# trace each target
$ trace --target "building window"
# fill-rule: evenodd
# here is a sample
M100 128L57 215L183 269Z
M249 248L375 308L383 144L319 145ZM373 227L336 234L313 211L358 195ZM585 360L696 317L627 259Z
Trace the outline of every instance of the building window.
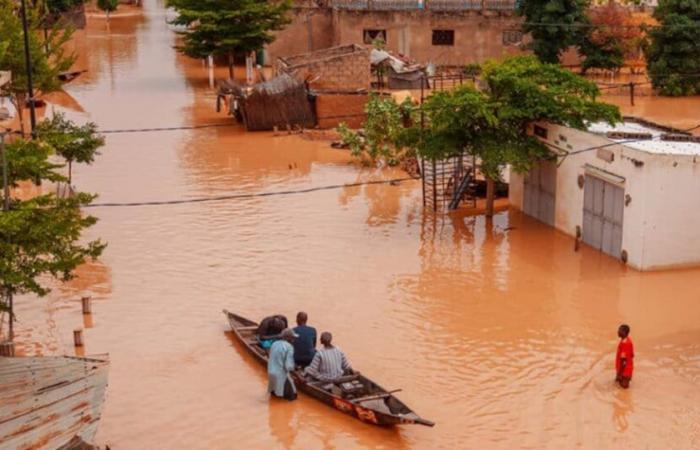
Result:
M535 135L541 138L546 140L548 137L548 132L547 128L538 125L534 125L534 129L533 131Z
M454 46L454 30L432 30L432 45L436 45Z
M523 35L522 31L516 30L505 30L502 35L502 41L504 46L513 45L517 45L521 44L523 39Z
M386 29L365 29L363 32L363 40L364 44L370 45L374 45L376 41L380 41L386 44L387 40Z

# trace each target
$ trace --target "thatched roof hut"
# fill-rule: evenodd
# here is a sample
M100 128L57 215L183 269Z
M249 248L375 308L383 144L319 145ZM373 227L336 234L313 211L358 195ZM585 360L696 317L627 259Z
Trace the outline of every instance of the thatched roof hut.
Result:
M314 112L313 101L304 83L287 74L283 74L271 80L256 84L252 86L244 86L234 82L228 81L221 84L220 91L230 94L229 111L245 124L247 130L252 131L271 130L276 127L283 128L288 126L292 127L296 126L309 128L315 126L316 120Z

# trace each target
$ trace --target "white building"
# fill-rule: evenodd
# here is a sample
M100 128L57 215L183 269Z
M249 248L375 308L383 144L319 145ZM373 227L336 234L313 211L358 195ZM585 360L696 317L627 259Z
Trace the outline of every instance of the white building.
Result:
M700 265L700 138L683 135L642 121L628 120L614 128L604 124L593 124L587 132L556 125L540 123L532 126L530 131L552 149L552 160L539 162L526 176L511 172L509 197L511 205L568 234L579 238L585 243L625 262L636 269L645 270Z

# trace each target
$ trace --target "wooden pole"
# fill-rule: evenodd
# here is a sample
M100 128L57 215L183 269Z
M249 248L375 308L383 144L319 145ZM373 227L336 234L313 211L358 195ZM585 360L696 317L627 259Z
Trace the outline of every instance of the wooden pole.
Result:
M82 313L85 314L90 314L92 313L91 308L91 297L87 296L81 298L82 308Z
M15 355L14 343L10 340L6 341L0 342L0 356L9 357L14 357Z
M631 106L635 106L634 98L635 94L635 84L634 82L630 82L629 84L630 90L630 104Z
M83 336L83 330L80 328L76 328L73 333L74 337L74 345L77 347L81 347L84 345Z
M486 176L486 217L492 217L494 213L495 182L493 178Z

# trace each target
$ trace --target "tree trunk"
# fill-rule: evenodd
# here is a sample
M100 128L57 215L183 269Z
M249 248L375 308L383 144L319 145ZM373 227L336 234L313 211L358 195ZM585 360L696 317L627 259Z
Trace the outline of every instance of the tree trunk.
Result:
M68 160L68 183L70 189L72 185L72 161L70 160Z
M495 184L494 180L490 177L486 177L486 217L493 217L494 213Z
M234 76L234 56L233 52L229 51L228 56L229 78L233 80Z
M25 101L24 96L20 94L16 94L13 98L14 98L14 105L18 116L20 128L21 136L24 137L24 127L23 108L22 106Z

